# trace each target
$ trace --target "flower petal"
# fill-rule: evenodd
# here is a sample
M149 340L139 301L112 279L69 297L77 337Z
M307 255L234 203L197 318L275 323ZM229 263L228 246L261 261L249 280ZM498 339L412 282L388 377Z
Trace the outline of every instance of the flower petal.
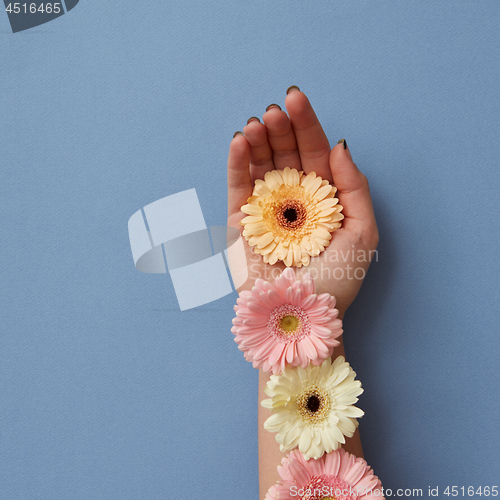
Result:
M284 349L286 345L279 342L276 342L272 350L269 355L268 360L271 365L273 365L279 361L284 353Z
M314 347L314 346L308 336L307 336L302 339L302 340L298 342L304 349L305 352L309 359L313 360L317 359L318 355L318 353Z

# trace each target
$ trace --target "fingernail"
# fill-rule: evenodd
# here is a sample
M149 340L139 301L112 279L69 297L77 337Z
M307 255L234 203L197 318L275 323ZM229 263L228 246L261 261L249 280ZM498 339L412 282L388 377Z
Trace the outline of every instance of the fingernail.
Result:
M348 148L347 143L345 139L340 139L337 144L343 144L343 147L346 152L347 156L352 160L352 157L349 149Z
M266 108L266 112L270 110L273 107L275 107L279 109L280 111L281 109L281 107L279 105L275 104L271 104Z
M248 124L252 121L258 121L260 124L260 119L257 117L253 116L251 117L247 120L247 124Z
M298 86L294 85L293 85L289 87L286 92L288 96L288 94L293 90L297 90L300 91L300 88Z
M235 138L237 134L238 135L243 135L243 133L244 132L238 131L233 134L233 138Z

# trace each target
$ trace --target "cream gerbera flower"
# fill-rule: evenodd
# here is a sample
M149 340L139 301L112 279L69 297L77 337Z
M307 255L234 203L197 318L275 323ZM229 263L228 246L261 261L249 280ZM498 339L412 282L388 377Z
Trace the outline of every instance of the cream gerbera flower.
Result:
M341 227L341 221L344 217L341 213L342 207L335 196L336 188L312 172L306 175L302 172L288 167L283 170L273 170L266 173L264 180L256 180L253 193L241 210L248 215L240 222L245 226L243 234L255 252L262 255L265 263L274 264L281 259L288 266L307 266L310 262L310 257L319 255L329 244L331 239L331 232Z
M264 400L261 404L272 411L273 415L266 420L263 427L272 432L277 432L276 439L283 453L297 447L307 460L311 458L318 459L323 455L339 448L345 441L344 436L352 437L358 424L356 419L365 413L353 405L358 401L357 397L363 392L360 381L354 381L356 374L342 356L338 356L332 364L329 358L319 366L310 365L306 368L286 368L281 375L272 375L264 391L271 399Z

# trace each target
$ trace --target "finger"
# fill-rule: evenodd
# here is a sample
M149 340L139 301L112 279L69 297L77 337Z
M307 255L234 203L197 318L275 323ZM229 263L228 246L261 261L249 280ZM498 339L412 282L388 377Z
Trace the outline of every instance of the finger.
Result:
M237 213L251 195L253 184L250 177L249 167L250 153L250 146L247 140L241 133L237 133L231 142L229 150L228 163L228 209L229 215Z
M243 129L244 134L250 146L250 175L253 182L257 179L263 179L266 172L274 169L272 150L269 143L267 135L266 126L258 121L258 119L252 119Z
M289 92L285 101L286 106L298 147L302 168L305 173L313 172L325 179L332 181L329 163L330 145L321 125L307 97L299 90L296 88Z
M288 166L290 168L301 170L301 164L297 144L290 120L286 113L277 107L273 106L264 114L263 119L266 126L269 143L272 151L274 165L276 169L283 169Z
M346 218L345 223L349 223L348 218L362 223L362 227L369 232L376 231L376 224L368 182L366 176L360 171L352 160L351 155L345 141L336 145L332 150L330 156L330 162L334 183L337 189L337 195L339 202L343 207L343 213Z

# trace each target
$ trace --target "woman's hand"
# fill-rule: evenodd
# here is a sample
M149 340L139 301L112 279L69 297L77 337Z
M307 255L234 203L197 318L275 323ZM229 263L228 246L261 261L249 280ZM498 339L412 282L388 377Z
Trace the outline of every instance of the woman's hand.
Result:
M285 102L288 115L276 105L271 105L263 116L263 123L251 118L243 130L244 134L237 133L231 142L228 161L228 225L244 230L240 222L246 215L240 209L251 195L255 180L262 179L267 171L288 167L303 170L306 174L312 172L334 184L338 190L336 196L343 207L344 218L341 228L333 232L330 244L319 256L311 258L310 265L300 270L311 274L315 280L316 294L327 292L336 298L341 317L357 295L378 243L378 233L367 179L357 168L344 140L331 148L326 136L307 97L295 87L291 87ZM261 256L253 253L245 240L249 277L243 289L250 289L258 277L272 281L277 274L274 269L284 269L284 263L278 263L273 266L264 263Z

